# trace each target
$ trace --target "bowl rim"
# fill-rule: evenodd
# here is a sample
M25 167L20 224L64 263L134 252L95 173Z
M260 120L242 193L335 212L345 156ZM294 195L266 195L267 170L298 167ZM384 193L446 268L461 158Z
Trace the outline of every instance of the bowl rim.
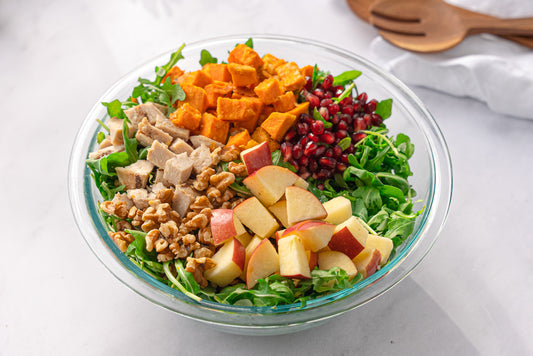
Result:
M422 233L427 232L430 213L438 209L432 217L433 223L438 223L438 227L433 231L434 236L424 248L418 259L389 285L383 286L370 296L355 305L349 305L335 312L313 318L312 321L320 321L360 306L384 293L405 278L425 257L435 242L446 220L451 202L453 182L451 160L446 142L435 120L421 101L411 90L391 74L368 60L354 53L326 43L299 37L264 34L242 34L238 35L221 36L189 43L185 48L198 50L199 47L224 41L236 43L250 38L260 41L279 41L289 43L296 43L320 48L341 57L348 57L364 64L375 73L385 79L411 101L417 110L427 119L424 123L428 132L424 131L426 140L430 132L434 143L427 146L431 149L436 150L439 160L432 160L433 170L443 170L448 181L434 174L431 189L419 229L412 233L417 235L402 250L394 259L395 263L390 263L370 277L356 284L357 288L350 288L309 301L303 309L299 304L284 305L276 307L256 307L228 305L207 301L195 302L180 292L158 281L145 273L130 261L114 244L106 246L107 253L112 256L103 256L101 248L96 248L87 234L98 234L100 239L108 238L98 233L99 227L95 222L98 218L94 209L95 203L90 196L84 195L84 202L79 195L80 189L87 188L87 175L83 174L83 185L77 173L88 152L84 152L83 161L79 155L87 138L87 134L93 125L96 112L101 111L101 103L135 73L149 64L168 56L173 50L167 51L148 60L123 76L102 95L87 115L78 131L73 144L69 164L69 197L74 217L81 233L89 247L106 268L118 279L132 290L155 303L182 315L213 324L229 325L225 322L208 318L203 318L194 313L189 314L172 306L177 301L202 307L209 310L225 313L254 315L283 314L290 314L324 307L348 298L367 288L395 270L413 253L415 247L419 244ZM146 288L136 287L124 280L124 276L109 265L109 257L113 257L123 264L122 266L140 281L147 284ZM153 298L148 290L156 291L165 297L170 297L171 303L162 303L160 298ZM269 323L256 326L235 323L233 327L269 327ZM87 231L87 217L91 218L93 231ZM271 327L279 327L276 323ZM434 206L436 198L438 205Z

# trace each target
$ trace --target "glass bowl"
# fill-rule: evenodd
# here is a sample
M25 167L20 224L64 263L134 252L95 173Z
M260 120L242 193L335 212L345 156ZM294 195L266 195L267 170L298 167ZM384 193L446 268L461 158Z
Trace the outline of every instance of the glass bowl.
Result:
M154 78L154 67L167 63L171 50L147 62L123 77L98 100L83 122L75 139L70 159L69 172L69 193L72 210L79 228L89 247L108 270L127 286L150 301L180 315L209 324L225 332L256 335L268 335L299 331L322 323L340 314L358 307L372 300L391 288L409 274L421 261L433 245L446 219L450 204L452 189L452 173L449 153L444 139L434 119L414 93L393 76L367 60L345 50L326 44L306 39L266 35L241 35L213 39L187 44L183 51L185 58L179 62L180 68L187 70L199 69L200 50L207 49L215 57L222 59L227 57L228 50L252 37L255 50L261 55L268 53L295 62L300 66L316 64L335 75L347 70L357 69L364 74L355 81L359 90L367 92L369 97L381 100L393 97L393 114L386 122L391 135L402 133L408 134L415 145L415 153L409 162L414 175L409 179L417 193L415 210L424 207L424 211L417 219L414 232L397 251L392 260L372 276L358 283L354 287L310 301L303 307L299 304L265 307L232 306L206 301L196 302L178 291L156 280L141 270L119 250L108 236L104 224L97 211L97 202L102 199L90 176L90 171L85 164L88 153L96 149L96 135L100 128L96 120L106 118L106 109L99 103L109 102L117 98L123 100L129 96L139 77Z

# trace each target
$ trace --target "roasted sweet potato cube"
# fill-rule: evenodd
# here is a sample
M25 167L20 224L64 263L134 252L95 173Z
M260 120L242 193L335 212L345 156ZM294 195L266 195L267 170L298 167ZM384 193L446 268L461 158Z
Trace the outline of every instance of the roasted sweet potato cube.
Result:
M280 148L280 144L276 141L272 139L268 133L263 128L259 126L255 130L252 135L252 139L259 143L261 143L267 141L271 152L272 152Z
M226 139L228 134L230 123L226 121L219 120L216 116L205 112L202 116L200 130L200 135L210 138L214 140L222 143L226 142Z
M256 69L263 65L263 61L259 55L251 48L244 44L238 44L229 54L228 59L228 63L233 63L250 66Z
M231 76L229 72L226 64L207 63L203 66L202 71L203 71L209 75L213 81L229 82L231 80Z
M263 105L258 98L250 98L244 97L239 99L235 99L219 97L217 101L217 116L220 120L240 123L250 121L256 122Z
M314 66L310 65L307 65L301 68L300 69L300 73L305 77L312 77L312 75L314 71Z
M214 81L212 84L206 85L205 90L207 97L207 108L216 108L217 102L218 97L226 97L232 93L233 87L230 83L218 81Z
M305 102L297 105L296 107L289 111L287 113L295 115L297 117L304 113L309 113L309 102Z
M201 112L192 106L188 103L184 103L175 111L169 115L169 119L177 126L187 129L192 130L196 130L200 125L201 120L202 116Z
M244 65L233 63L228 64L228 69L231 75L234 86L250 86L258 84L259 82L256 69L253 67L246 65Z
M250 132L253 132L257 126L257 121L258 123L259 116L263 109L264 105L260 99L256 97L244 97L239 100L244 100L250 103L253 110L258 114L253 116L248 120L244 121L235 122L235 125L237 128L246 129Z
M301 89L306 83L305 77L301 74L299 68L295 62L290 62L278 66L275 70L276 74L280 77L280 80L286 91L292 91Z
M261 127L269 134L271 138L279 142L282 140L286 133L289 129L294 123L297 117L295 115L284 113L274 112L270 114L266 121L261 124Z
M279 97L273 104L275 110L279 112L286 112L292 109L296 106L296 100L295 96L293 92L289 91Z
M259 116L257 123L259 126L265 121L272 112L277 111L270 105L267 106L265 105Z
M208 99L206 91L202 88L194 85L183 84L181 86L186 95L185 101L177 101L174 105L178 108L187 103L202 113L207 109L208 105Z
M184 73L185 72L178 67L179 66L173 66L162 79L162 83L164 83L166 81L167 77L170 77L171 81L172 84L176 84L178 82L178 78L182 76Z
M257 85L254 89L254 91L259 98L266 104L272 104L279 96L283 94L283 89L278 79L273 77L263 81Z
M183 74L178 80L180 85L191 85L203 88L207 85L212 83L213 79L205 72L201 70L195 71Z
M246 146L251 139L248 130L244 129L244 130L237 133L229 137L229 138L226 145L228 146L232 146L233 145L237 147Z
M267 54L263 56L263 63L264 61L263 68L262 67L263 71L267 73L271 76L276 74L275 69L282 64L286 63L285 60L277 58L271 54Z

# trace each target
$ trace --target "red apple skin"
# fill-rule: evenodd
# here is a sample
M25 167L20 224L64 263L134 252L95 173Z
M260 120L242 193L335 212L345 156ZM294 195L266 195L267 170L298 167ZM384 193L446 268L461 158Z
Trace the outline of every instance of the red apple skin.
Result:
M313 271L318 264L318 253L311 251L310 252L309 265L310 271Z
M244 270L245 260L246 254L246 250L239 240L235 239L234 240L234 246L233 257L232 259L235 264L242 270L240 271Z
M309 221L304 221L302 222L296 223L296 224L291 226L283 231L281 235L281 237L288 235L295 231L299 230L299 227Z
M341 252L347 255L351 259L357 256L365 247L353 236L348 227L345 227L333 235L327 246L332 250Z
M376 272L381 260L381 253L376 248L373 252L372 256L368 263L365 267L366 273L366 277L364 278L367 278L372 275Z
M262 143L242 152L241 157L247 169L249 176L255 172L261 168L268 165L272 165L272 157L268 143L266 141Z
M233 216L233 210L229 209L213 209L212 212L210 223L214 244L218 245L236 236L237 232L234 225Z

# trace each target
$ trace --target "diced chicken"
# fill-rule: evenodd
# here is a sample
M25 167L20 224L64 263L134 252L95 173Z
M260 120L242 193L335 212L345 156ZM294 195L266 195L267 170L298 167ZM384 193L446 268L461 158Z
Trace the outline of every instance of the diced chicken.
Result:
M162 105L157 103L153 103L154 106L160 111L161 111L162 114L166 116L168 112L168 107L166 105Z
M123 120L115 117L112 117L107 123L108 128L109 126L110 131L110 135L111 143L114 145L122 145L124 144L123 135ZM132 137L134 132L134 130L130 128L128 131L128 137Z
M196 199L197 193L193 189L188 186L176 186L172 202L172 208L179 213L180 217L185 217L187 213L192 202Z
M127 194L132 200L135 206L139 209L145 209L150 206L149 205L149 201L155 199L155 193L149 193L146 189L142 188L144 189L133 189L127 190Z
M175 154L168 149L166 145L163 144L156 140L151 146L148 150L147 159L156 166L160 168L164 168L166 161L175 157Z
M158 117L158 118L155 124L155 127L169 134L174 138L180 138L186 141L189 139L190 130L177 126L170 120L165 117Z
M154 180L154 184L156 184L160 183L165 184L164 180L163 182L164 169L158 168L156 171Z
M157 128L150 124L146 118L142 118L144 119L138 124L138 128L137 132L136 137L140 144L146 147L151 145L156 140L168 146L172 141L172 136L165 132Z
M216 148L219 147L224 146L223 144L217 141L211 139L202 135L196 135L190 137L190 140L194 147L197 148L201 146L201 145L205 145L207 147L212 151Z
M163 180L169 184L176 186L185 182L189 177L192 171L193 164L192 160L188 157L187 153L182 153L167 161L165 165Z
M124 111L124 112L132 124L134 131L136 131L139 123L146 117L153 126L158 120L166 119L165 115L162 113L154 103L149 102L147 103L141 104Z
M90 159L99 159L101 158L109 155L116 152L120 152L124 151L124 146L120 145L122 146L109 146L90 153L89 156Z
M202 145L197 148L190 154L190 158L193 162L193 166L195 173L199 174L206 168L212 164L212 159L209 148L206 145Z
M152 193L156 194L160 191L164 189L168 189L168 187L163 184L164 183L159 182L154 184L150 187Z
M113 146L113 144L109 135L107 135L102 141L99 145L99 149L102 149L108 147Z
M125 185L126 189L130 189L143 188L146 186L149 176L154 167L154 166L151 162L144 160L138 160L138 161L126 167L117 167L116 170L119 181L121 185Z
M186 153L189 154L193 151L193 148L189 145L183 140L179 138L176 138L169 147L170 150L176 154Z

